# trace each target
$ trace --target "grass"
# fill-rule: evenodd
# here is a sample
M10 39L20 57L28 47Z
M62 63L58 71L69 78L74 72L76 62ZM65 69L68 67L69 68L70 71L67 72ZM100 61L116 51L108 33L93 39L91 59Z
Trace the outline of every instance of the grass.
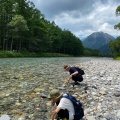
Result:
M119 60L120 60L120 56L118 56L114 59Z
M41 53L27 52L21 52L7 51L0 51L0 58L8 58L21 57L71 57L71 55L58 53Z

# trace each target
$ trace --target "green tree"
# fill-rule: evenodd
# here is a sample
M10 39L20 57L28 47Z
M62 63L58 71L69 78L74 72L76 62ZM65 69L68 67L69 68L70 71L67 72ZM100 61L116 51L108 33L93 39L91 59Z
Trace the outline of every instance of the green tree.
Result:
M50 53L51 52L56 52L60 53L60 50L62 46L62 42L61 37L62 30L53 22L49 23L48 29L47 40L47 41Z
M11 20L13 15L14 15L14 9L13 11L15 1L13 0L0 0L0 49L5 50L7 50L7 47L9 43L8 40L8 34L7 23Z
M115 55L120 55L120 37L119 37L117 38L116 39L116 40L110 42L109 47L110 45L110 48L114 54Z
M21 51L38 52L52 52L69 54L77 56L83 55L84 49L82 43L79 38L78 38L68 30L63 30L53 22L51 22L45 19L43 14L37 9L35 7L34 3L29 1L30 0L0 0L0 50L13 50L13 49Z
M120 14L120 6L118 6L115 13L116 13L116 16L119 16ZM118 23L118 24L114 26L114 28L120 30L120 23Z
M120 55L120 37L117 37L116 40L110 42L109 47L110 45L110 48L115 56L118 55ZM118 16L120 15L120 6L118 6L115 13L116 13L117 17ZM114 26L114 28L120 30L120 23L118 23L118 24Z
M22 43L24 39L24 34L25 36L24 32L28 31L27 23L23 16L19 15L15 15L12 20L8 23L9 31L10 34L12 38L11 45L11 49L12 51L13 42L13 38L15 40L16 38L18 46L17 44L16 46L16 50L17 50L21 51L22 45Z
M85 48L84 51L84 55L87 56L102 56L101 52L99 50L95 49Z
M62 46L62 40L61 36L62 32L62 29L57 26L56 25L55 30L54 37L53 48L56 52L60 53L60 50Z
M79 55L83 55L84 48L82 44L82 43L79 38L78 38L69 31L68 30L64 30L62 33L62 41L63 39L62 44L62 48L61 49L62 53L74 55L78 56Z

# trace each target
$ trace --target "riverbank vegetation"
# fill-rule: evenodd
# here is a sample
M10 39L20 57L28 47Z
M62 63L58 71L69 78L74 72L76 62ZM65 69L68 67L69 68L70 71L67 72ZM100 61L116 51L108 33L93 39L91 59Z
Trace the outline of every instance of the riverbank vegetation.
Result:
M115 56L120 56L120 37L117 37L116 40L110 42L110 47L112 51L114 56L117 57Z
M43 53L37 52L38 53L32 52L23 52L9 51L0 51L0 58L4 58L19 57L79 57L77 56L76 56L68 54L57 53L53 53L43 52L45 53L41 52ZM100 58L101 54L101 53L98 55L98 51L96 50L87 50L86 48L84 55L84 56L99 56ZM80 57L82 57L81 55Z
M72 55L57 53L41 53L27 52L22 52L8 51L4 51L6 52L0 51L0 58L8 58L21 57L72 57Z
M120 56L119 58L120 54L120 36L115 39L117 40L111 41L109 45L111 50L112 50L113 54L115 57L115 59L120 60ZM116 10L116 16L120 16L120 6L118 6ZM113 27L116 28L114 29L120 30L120 23L119 23Z
M115 58L116 60L120 60L120 56Z

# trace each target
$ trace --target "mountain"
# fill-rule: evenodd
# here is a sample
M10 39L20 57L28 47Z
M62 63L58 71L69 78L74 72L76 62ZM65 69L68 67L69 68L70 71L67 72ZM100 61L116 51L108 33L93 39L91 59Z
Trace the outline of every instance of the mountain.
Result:
M99 49L97 50L101 51L102 54L105 55L110 53L109 44L109 43L111 40L115 40L116 39L112 36L106 33L100 32L95 32L93 33L83 40L82 42L84 46L84 47L94 49Z

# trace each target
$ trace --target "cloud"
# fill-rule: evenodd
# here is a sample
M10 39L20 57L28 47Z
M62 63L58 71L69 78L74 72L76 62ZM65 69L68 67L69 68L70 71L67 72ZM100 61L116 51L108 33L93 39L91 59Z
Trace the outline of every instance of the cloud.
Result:
M90 1L86 0L50 0L46 2L45 2L42 0L33 0L35 1L31 0L35 3L36 6L37 4L37 8L39 8L47 18L51 19L52 18L57 14L58 15L62 13L63 12L78 10L82 13L86 13L86 14L92 10L93 6L92 7L92 2L95 0L88 0Z
M120 3L120 0L50 0L46 2L43 0L35 0L33 1L38 9L45 15L46 19L51 21L55 21L56 25L63 29L67 29L69 30L78 37L82 38L81 39L89 35L94 32L101 31L109 34L113 36L118 36L120 35L120 31L118 31L114 29L114 25L120 22L120 18L115 16L115 11L117 7Z

